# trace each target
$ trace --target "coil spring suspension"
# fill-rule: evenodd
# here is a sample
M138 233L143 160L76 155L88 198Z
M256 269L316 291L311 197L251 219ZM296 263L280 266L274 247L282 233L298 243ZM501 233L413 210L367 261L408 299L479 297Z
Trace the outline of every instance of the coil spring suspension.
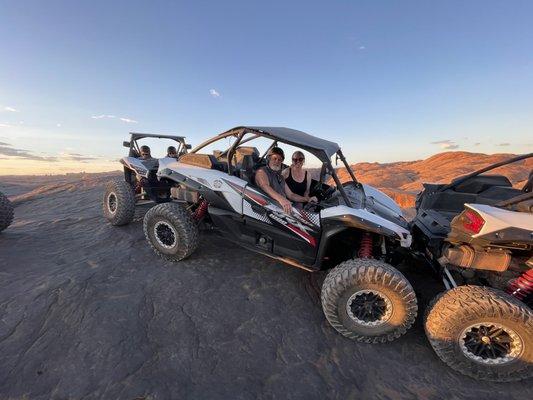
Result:
M371 258L372 256L372 246L373 248L372 236L369 232L364 232L361 239L360 246L358 253L358 257L361 258Z
M517 278L510 281L507 287L507 292L515 297L521 301L525 300L527 296L533 293L533 269L530 269Z
M208 203L205 199L201 199L199 204L198 206L193 213L192 216L195 221L198 222L204 217L207 211L208 207Z

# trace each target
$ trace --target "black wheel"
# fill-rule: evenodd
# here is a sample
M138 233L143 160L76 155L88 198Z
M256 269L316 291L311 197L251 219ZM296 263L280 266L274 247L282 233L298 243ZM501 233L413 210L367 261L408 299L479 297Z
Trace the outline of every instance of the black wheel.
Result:
M503 292L489 287L471 286L461 286L442 293L436 297L426 311L425 324L426 335L438 356L450 367L461 373L477 379L501 382L520 380L533 376L533 318L531 310L524 304Z
M191 255L197 247L198 243L198 228L189 211L183 205L174 203L165 203L153 207L146 213L143 223L144 234L149 244L157 254L166 259L173 261L179 261Z
M4 194L0 193L0 232L8 227L12 223L14 216L14 209L12 204Z
M135 199L133 191L129 183L123 180L115 180L106 184L106 189L103 198L103 213L107 220L113 225L118 226L127 224L132 221L135 211Z
M412 287L406 278L395 268L381 261L370 259L352 259L342 263L329 272L322 286L321 300L324 313L328 321L338 332L351 339L362 342L371 343L382 343L396 339L405 333L412 326L417 314L417 303L416 296Z

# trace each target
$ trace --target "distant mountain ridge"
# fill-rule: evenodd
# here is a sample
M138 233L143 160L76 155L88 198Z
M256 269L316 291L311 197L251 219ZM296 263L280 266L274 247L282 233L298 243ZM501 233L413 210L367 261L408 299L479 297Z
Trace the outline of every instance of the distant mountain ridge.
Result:
M372 163L364 162L350 165L358 180L363 183L371 185L381 190L390 196L403 208L414 207L414 201L417 193L422 190L422 183L444 183L449 182L454 178L473 172L487 166L517 156L513 154L487 154L457 151L440 153L423 160L386 163ZM533 160L532 158L501 167L489 173L494 174L501 174L507 176L516 187L522 187L533 167ZM348 180L349 176L345 168L339 168L338 172L341 182Z

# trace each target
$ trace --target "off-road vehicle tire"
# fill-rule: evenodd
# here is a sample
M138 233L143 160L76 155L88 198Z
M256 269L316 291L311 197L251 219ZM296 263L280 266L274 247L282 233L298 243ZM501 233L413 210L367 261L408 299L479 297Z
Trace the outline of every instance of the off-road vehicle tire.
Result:
M370 259L350 259L340 264L329 272L323 284L321 294L321 300L324 313L329 323L341 334L356 341L368 343L383 343L394 340L402 335L412 326L417 314L417 300L414 290L406 278L397 270L388 264L378 260Z
M506 293L489 287L467 285L454 288L438 295L427 308L424 323L426 334L433 348L441 360L453 369L465 375L481 380L504 382L520 380L533 376L533 313L527 306ZM496 352L489 355L491 346Z
M14 209L12 204L4 194L0 193L0 232L7 228L12 222L14 217Z
M198 227L187 208L180 204L174 203L164 203L152 207L146 214L143 221L143 228L146 239L154 251L160 256L168 260L175 261L180 261L190 256L197 249L199 237Z
M118 226L130 223L133 219L135 211L135 199L132 187L129 183L123 180L115 180L106 184L106 189L103 198L103 212L106 219L113 225Z

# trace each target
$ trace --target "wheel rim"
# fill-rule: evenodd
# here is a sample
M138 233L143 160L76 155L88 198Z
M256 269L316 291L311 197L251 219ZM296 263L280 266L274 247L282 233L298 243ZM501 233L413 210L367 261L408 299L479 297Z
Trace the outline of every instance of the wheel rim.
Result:
M177 234L175 230L171 225L164 221L158 221L154 226L154 235L159 245L163 247L168 249L172 248L176 245L177 241Z
M393 308L392 303L388 297L381 292L376 290L360 290L351 295L346 304L346 310L349 317L355 322L364 326L373 327L381 325L387 322L391 318Z
M114 214L116 211L118 206L118 202L116 194L112 192L108 196L107 203L108 209L111 214Z
M460 346L465 356L477 362L488 365L499 365L506 364L518 358L523 350L523 342L519 335L511 329L502 325L493 323L479 323L468 327L461 334Z

